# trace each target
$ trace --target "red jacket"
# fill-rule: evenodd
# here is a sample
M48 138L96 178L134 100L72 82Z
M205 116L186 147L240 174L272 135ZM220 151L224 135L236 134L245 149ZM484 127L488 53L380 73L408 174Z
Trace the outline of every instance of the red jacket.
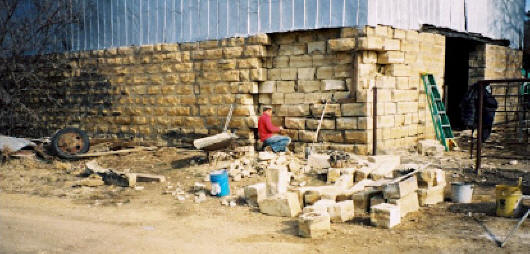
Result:
M263 142L268 138L272 136L274 133L278 133L281 129L277 127L272 124L270 116L264 113L259 117L258 124L258 131L260 139Z

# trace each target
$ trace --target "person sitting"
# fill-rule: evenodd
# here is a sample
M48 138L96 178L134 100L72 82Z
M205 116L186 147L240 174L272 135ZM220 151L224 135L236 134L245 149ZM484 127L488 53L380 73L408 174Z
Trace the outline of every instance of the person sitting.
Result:
M271 121L272 111L272 106L263 106L263 114L259 117L258 124L258 131L260 140L263 142L263 146L265 151L270 150L277 152L282 152L286 151L286 147L290 144L291 140L289 137L285 136L277 135L282 129L282 127L278 127L273 125Z

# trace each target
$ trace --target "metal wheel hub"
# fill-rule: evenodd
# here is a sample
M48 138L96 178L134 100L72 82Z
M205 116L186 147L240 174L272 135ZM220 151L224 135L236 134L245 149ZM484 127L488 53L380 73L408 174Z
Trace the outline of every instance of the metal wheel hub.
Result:
M84 143L82 137L77 133L65 133L60 136L58 140L57 145L64 153L75 154L79 153L83 147Z

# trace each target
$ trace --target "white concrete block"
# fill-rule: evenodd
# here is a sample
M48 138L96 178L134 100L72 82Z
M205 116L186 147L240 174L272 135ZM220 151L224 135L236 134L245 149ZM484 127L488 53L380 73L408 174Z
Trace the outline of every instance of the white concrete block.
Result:
M300 216L298 223L299 235L303 237L310 238L316 238L321 237L327 234L330 229L330 217L328 213L321 213L314 212L310 213L306 213Z
M259 183L252 185L246 186L244 189L244 193L246 201L249 205L254 206L258 206L259 201L265 198L266 198L266 183L262 182L263 183Z

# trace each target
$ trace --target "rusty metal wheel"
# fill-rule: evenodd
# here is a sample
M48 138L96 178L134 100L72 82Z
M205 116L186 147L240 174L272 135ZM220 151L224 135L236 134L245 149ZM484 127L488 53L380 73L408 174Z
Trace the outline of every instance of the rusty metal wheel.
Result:
M58 131L52 138L51 147L55 154L62 158L67 159L73 159L76 155L88 152L90 144L89 143L89 139L86 133L80 129L74 128L66 128Z

